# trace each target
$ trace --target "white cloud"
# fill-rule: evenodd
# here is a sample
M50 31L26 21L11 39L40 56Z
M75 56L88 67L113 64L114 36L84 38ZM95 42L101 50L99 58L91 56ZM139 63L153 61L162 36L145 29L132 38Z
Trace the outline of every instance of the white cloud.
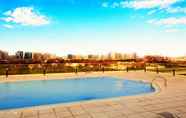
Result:
M165 32L170 33L179 32L181 30L179 29L166 29Z
M108 3L107 2L103 2L105 3L102 3L102 7L108 8L106 7L108 7Z
M15 23L23 25L28 25L37 26L49 24L49 22L45 16L38 14L40 13L35 12L34 8L32 7L21 7L17 8L11 11L11 10L8 11L3 14L7 17L2 19L4 20L4 21L8 23Z
M150 19L152 20L148 20L147 23L151 24L155 24L156 20L154 19Z
M112 8L116 8L121 6L120 5L118 2L114 2L111 6Z
M9 29L12 29L13 27L13 26L8 24L4 24L3 26Z
M149 20L148 23L159 25L186 25L186 17L177 18L173 17L169 17L171 18L167 18L158 20Z
M8 16L11 15L11 11L10 10L5 12L2 14Z
M170 7L165 10L169 13L186 13L186 6L185 8L179 7L174 7L176 8Z
M173 7L174 4L179 2L183 2L185 0L125 0L118 2L114 2L110 3L106 2L102 4L103 7L118 8L129 8L138 10L139 9L149 9L151 10L147 12L147 15L151 15L159 11L165 11L169 13L186 13L186 7Z
M154 14L157 10L155 9L150 11L146 14L150 15Z
M123 5L121 6L127 8L142 9L159 8L158 7L164 8L168 7L173 4L177 2L183 1L181 0L134 0L132 1L124 1L119 4Z

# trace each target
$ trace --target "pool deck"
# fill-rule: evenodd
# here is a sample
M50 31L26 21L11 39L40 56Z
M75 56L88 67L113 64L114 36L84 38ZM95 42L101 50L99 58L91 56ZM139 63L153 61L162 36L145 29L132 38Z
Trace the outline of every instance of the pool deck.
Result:
M186 76L177 75L174 77L169 73L163 73L157 74L154 72L133 71L131 72L107 72L103 73L99 72L83 73L73 74L75 73L57 74L50 74L44 77L43 75L15 75L9 76L8 81L4 76L0 76L0 82L15 81L29 80L46 79L59 79L79 77L98 76L111 76L124 78L129 79L146 81L151 82L153 78L158 78L152 84L158 87L157 92L150 94L138 95L140 96L121 97L112 99L99 100L95 100L75 103L69 104L62 104L46 106L35 107L20 109L8 110L0 111L0 118L186 118ZM167 87L165 81L162 77L167 80Z

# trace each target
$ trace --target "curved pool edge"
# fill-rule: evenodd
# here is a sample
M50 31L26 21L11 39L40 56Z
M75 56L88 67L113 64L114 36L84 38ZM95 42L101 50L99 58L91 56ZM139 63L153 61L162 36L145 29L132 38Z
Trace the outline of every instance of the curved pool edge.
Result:
M15 111L15 110L17 111L22 110L20 111L25 110L38 110L45 109L53 107L57 107L62 106L66 107L74 105L86 104L93 103L98 103L105 102L116 101L126 99L135 98L146 97L156 95L161 92L161 87L156 83L152 84L152 85L154 89L154 91L149 93L144 93L135 95L127 96L121 96L108 98L98 99L86 100L82 101L78 101L66 103L47 104L45 105L29 106L30 107L17 108L0 110L0 112L3 111ZM137 79L133 78L134 79L127 79L124 77L113 76L111 77L116 77L116 79L124 79L134 81L138 81L139 83L139 81L150 84L150 81L145 80L143 79L139 79L141 80ZM33 79L35 80L29 79L31 80L18 80L18 82L25 81L35 81L44 80L46 79ZM72 79L77 78L79 77L71 77L67 78L63 77L59 80ZM16 80L12 80L14 81L8 81L9 82L16 82ZM6 83L7 81L3 81L5 82L0 82L1 83ZM107 76L101 76L104 77L109 77L109 75ZM52 79L46 78L48 79L47 80L54 80ZM96 77L94 76L87 76L90 77ZM83 78L85 77L83 76L82 76Z

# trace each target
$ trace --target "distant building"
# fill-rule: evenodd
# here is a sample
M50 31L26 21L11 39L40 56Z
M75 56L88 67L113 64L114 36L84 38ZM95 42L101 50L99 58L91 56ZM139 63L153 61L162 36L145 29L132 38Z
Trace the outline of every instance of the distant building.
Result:
M133 53L129 54L124 54L122 55L122 59L125 59L123 60L128 59L137 59L138 57L136 53Z
M103 54L99 56L99 59L102 60L107 60L109 58L108 55L103 55Z
M34 61L40 61L44 60L44 55L41 53L33 53L33 55L32 56Z
M58 58L56 57L58 56L47 53L44 53L43 56L44 61L45 60L52 59Z
M119 60L123 58L121 53L117 53L113 52L108 54L108 59L115 60Z
M96 55L89 54L88 57L89 60L96 60L100 58L98 57L100 56Z
M25 52L24 55L24 59L32 59L32 52Z
M135 53L133 53L131 58L133 59L137 59L137 54Z
M79 60L83 59L87 58L81 55L75 55L75 59Z
M7 60L9 57L8 52L2 51L0 49L0 60Z
M122 54L120 53L115 53L115 58L116 60L120 60L123 59Z
M15 60L17 59L16 55L9 55L9 59L10 61Z
M24 52L22 51L17 51L16 54L15 54L17 59L24 59Z
M66 58L71 60L72 59L76 59L76 56L72 54L68 54L67 56L68 57Z

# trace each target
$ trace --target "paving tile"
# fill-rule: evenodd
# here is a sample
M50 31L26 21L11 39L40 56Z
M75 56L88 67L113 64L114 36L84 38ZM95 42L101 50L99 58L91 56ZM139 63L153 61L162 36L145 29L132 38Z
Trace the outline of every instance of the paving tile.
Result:
M57 117L53 114L42 114L38 116L40 117L38 118L55 118Z
M141 117L142 116L145 118L160 118L162 117L154 113L150 112L143 112L145 113L141 113Z
M39 116L29 116L27 117L20 117L23 118L39 118Z
M65 111L61 112L56 112L56 114L57 118L68 118L73 117L72 113L68 111Z
M132 106L134 107L129 107L131 110L137 113L140 112L145 112L146 110L142 107L136 106Z
M121 109L124 107L121 105L112 105L112 108L116 110Z
M106 105L111 106L115 105L119 105L118 101L108 101L110 102L105 102Z
M89 109L91 108L85 110L90 113L95 113L104 112L106 110L104 109L99 107L97 108L93 108Z
M181 112L182 113L186 113L186 106L183 106L175 108L177 110Z
M88 114L83 114L81 115L75 115L74 118L93 118Z
M39 112L39 116L41 114L49 114L54 113L54 109L50 108L46 108L48 109L41 109L37 112Z
M104 113L91 113L91 117L94 118L109 118L109 116L108 116Z
M148 106L144 106L143 108L147 111L155 111L161 109L156 105L150 105Z
M128 108L123 108L119 110L117 111L119 111L126 115L129 115L137 113L136 112Z
M25 110L23 111L22 112L22 116L23 118L32 117L37 117L38 115L38 111L36 110Z
M4 117L4 113L6 113L2 111L1 113L0 111L0 118L3 118Z
M71 110L71 112L73 115L77 115L86 114L87 112L83 110Z
M128 115L127 118L146 118L143 116L138 114L134 114L132 115ZM149 118L150 118L150 117L149 116Z
M63 106L59 106L54 108L55 112L61 112L68 111L68 108Z
M9 111L2 113L2 116L0 118L20 118L22 114L21 112L12 111Z
M82 108L82 106L80 105L74 105L67 107L68 109L73 110L81 110Z
M116 117L114 118L120 117L124 116L123 117L125 116L124 113L123 113L119 111L112 111L110 112L105 112L105 113L109 118L113 118Z

